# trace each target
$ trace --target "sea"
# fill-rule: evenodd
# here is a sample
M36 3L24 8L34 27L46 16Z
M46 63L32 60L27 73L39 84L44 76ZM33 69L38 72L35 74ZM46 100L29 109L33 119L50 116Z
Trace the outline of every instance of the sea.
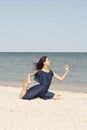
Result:
M6 86L6 87L10 86L17 87L21 87L23 86L23 82L26 76L33 71L34 71L34 63L38 62L39 60L42 56L46 56L50 59L51 63L49 70L50 69L56 73L60 76L62 76L65 72L65 65L68 64L69 66L69 72L65 78L64 80L60 81L56 79L53 77L51 86L50 87L50 88L58 90L66 90L70 91L83 92L87 93L87 52L0 52L0 86ZM34 78L32 77L31 76L32 83L30 87L35 84Z

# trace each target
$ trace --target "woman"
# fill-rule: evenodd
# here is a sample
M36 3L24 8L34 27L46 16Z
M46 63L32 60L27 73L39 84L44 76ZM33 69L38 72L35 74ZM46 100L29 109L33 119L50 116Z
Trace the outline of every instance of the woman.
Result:
M69 66L67 64L65 67L66 72L65 72L63 76L59 77L61 76L58 76L55 72L51 72L53 71L49 69L50 63L50 61L47 56L43 56L43 58L42 56L38 63L35 63L35 69L37 69L33 72L29 74L28 75L25 79L21 94L20 94L19 98L25 99L29 99L29 100L33 99L37 97L39 97L46 100L47 99L52 99L56 100L59 99L59 96L52 92L49 92L48 90L50 86L53 75L56 79L61 80L63 80L66 76L69 70ZM33 75L34 77L34 79L40 84L35 85L32 87L28 89L27 90L29 83L30 85L31 81L30 79Z

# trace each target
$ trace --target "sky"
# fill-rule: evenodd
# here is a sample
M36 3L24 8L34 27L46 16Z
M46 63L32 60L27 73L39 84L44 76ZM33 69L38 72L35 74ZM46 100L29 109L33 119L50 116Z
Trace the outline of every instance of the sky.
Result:
M0 52L87 52L87 0L0 0Z

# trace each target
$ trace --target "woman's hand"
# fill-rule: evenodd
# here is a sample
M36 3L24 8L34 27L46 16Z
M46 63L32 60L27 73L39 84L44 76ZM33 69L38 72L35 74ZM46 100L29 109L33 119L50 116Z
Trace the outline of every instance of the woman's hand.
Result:
M69 71L69 65L67 65L69 64L65 65L65 70L68 71Z

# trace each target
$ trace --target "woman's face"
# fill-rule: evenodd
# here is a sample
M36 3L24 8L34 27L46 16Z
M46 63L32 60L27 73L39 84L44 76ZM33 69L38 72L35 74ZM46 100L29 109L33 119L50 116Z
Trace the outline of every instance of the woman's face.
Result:
M44 63L44 65L49 66L50 66L50 61L47 57L46 60Z

